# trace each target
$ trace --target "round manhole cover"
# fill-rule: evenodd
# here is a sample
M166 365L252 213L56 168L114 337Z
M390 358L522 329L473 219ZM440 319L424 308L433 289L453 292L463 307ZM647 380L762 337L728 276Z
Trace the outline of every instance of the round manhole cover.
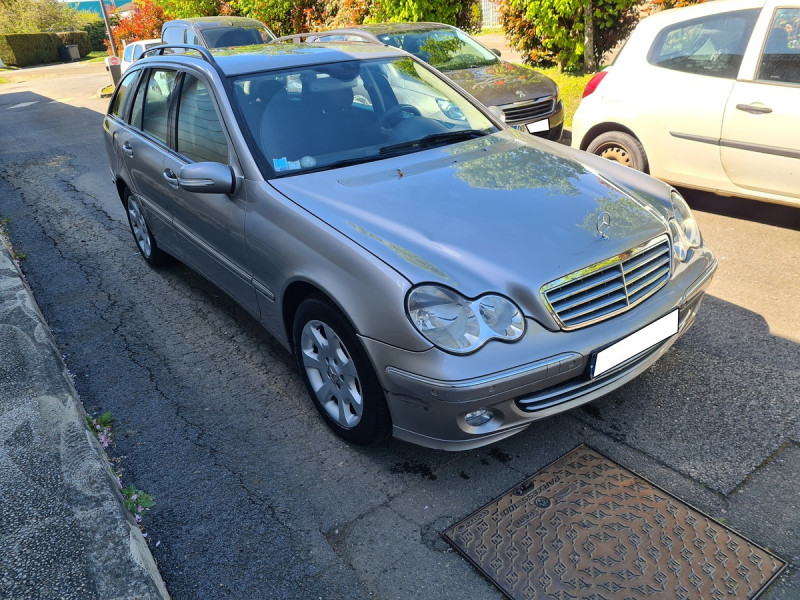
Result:
M534 502L537 507L541 508L545 508L549 507L551 503L549 499L545 497L540 496L536 498L535 498Z

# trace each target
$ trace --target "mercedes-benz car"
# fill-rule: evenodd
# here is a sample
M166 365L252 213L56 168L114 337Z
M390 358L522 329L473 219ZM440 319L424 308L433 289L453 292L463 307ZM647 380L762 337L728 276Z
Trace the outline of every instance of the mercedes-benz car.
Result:
M486 106L499 108L506 124L523 131L559 142L563 130L564 110L558 87L552 79L529 67L513 64L502 59L499 51L486 48L475 39L456 27L440 23L421 22L417 23L397 23L365 24L350 28L289 36L277 40L300 40L318 42L331 42L340 41L374 43L400 48L433 66L465 89Z
M111 173L141 256L154 267L170 255L190 266L234 298L293 354L311 398L325 422L341 437L359 444L373 444L389 435L430 447L454 450L478 447L521 431L534 421L584 404L623 385L652 365L692 325L718 262L704 243L691 211L677 190L645 174L511 128L434 69L401 50L370 44L301 44L217 50L186 46L152 49L121 78L103 123ZM448 114L425 116L417 105L397 102L402 90L412 87L438 99Z

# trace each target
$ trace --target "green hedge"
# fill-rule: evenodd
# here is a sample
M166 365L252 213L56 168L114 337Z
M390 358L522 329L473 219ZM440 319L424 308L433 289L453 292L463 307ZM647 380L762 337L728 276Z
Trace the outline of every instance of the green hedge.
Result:
M91 51L105 51L107 48L104 42L107 34L104 21L102 19L84 26L84 31L87 32L90 45Z
M67 32L55 33L61 39L61 44L65 46L70 45L77 45L79 50L80 57L82 58L89 54L91 48L88 33L85 31L75 31L71 32Z
M58 50L60 46L71 45L78 45L80 57L86 56L90 50L88 34L83 32L47 33L19 34L0 34L0 58L4 65L10 66L23 67L45 63L62 61Z

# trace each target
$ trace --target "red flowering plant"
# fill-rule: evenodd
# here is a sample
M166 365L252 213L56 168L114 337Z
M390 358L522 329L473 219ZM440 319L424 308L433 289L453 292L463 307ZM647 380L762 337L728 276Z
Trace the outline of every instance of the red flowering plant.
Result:
M163 8L151 0L134 0L134 9L132 13L120 19L118 24L112 27L112 31L117 47L117 54L121 55L125 44L144 39L155 39L161 37L161 28L164 22L172 18L165 13ZM111 53L109 41L105 40L106 45Z

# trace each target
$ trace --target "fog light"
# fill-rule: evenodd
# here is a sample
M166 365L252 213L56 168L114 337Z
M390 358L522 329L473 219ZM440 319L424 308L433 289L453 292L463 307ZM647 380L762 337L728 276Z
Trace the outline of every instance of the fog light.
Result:
M482 408L476 411L470 412L465 415L465 420L468 425L477 427L488 423L493 417L493 412L488 409Z

